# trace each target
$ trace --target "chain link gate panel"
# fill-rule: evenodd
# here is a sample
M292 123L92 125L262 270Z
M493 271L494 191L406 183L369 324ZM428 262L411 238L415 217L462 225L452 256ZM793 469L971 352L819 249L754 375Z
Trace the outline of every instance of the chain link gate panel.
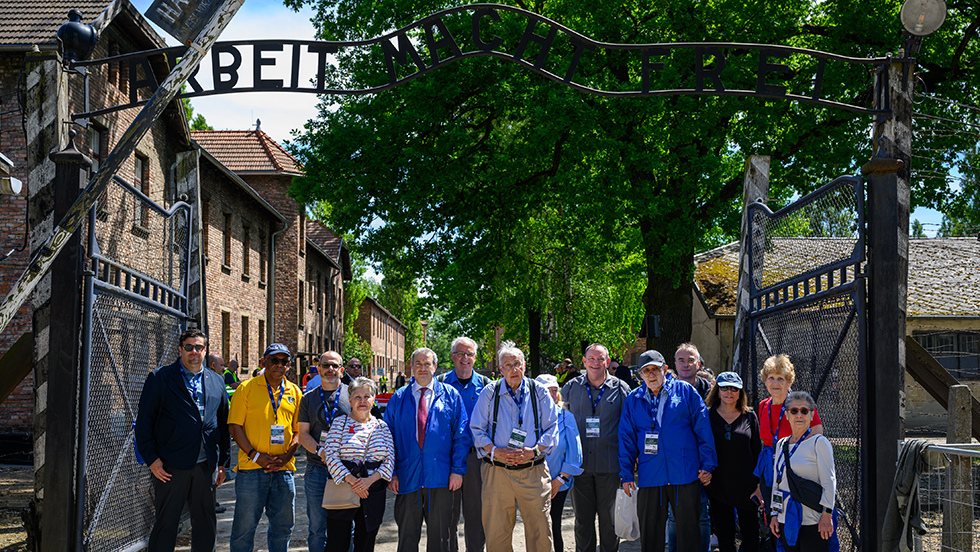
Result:
M85 304L82 339L80 417L80 474L84 479L79 514L82 549L92 552L116 552L144 547L154 520L153 493L149 469L136 463L134 445L134 426L140 394L148 372L177 358L179 335L186 326L191 207L181 201L166 210L118 176L89 215Z
M837 533L842 551L853 552L861 548L862 527L869 527L862 518L865 481L862 457L864 428L861 407L866 368L865 325L866 262L863 181L854 177L840 177L791 205L774 213L759 202L747 207L750 225L746 243L750 265L748 326L742 351L749 356L741 363L752 404L768 395L759 374L766 357L782 353L788 355L796 368L793 389L810 392L817 404L826 437L833 443L837 481Z

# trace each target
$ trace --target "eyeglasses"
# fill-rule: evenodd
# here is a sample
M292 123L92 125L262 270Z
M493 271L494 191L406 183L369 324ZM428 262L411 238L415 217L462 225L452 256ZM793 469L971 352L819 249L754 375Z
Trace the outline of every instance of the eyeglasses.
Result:
M806 416L810 414L811 410L806 407L794 407L787 410L790 414L795 416L798 415Z
M719 391L724 392L733 392L737 393L740 391L737 387L731 386L719 386Z
M335 370L341 368L341 365L336 363L322 363L321 362L320 367L327 368Z
M641 376L645 377L650 375L661 371L663 369L656 367L653 368L645 369L640 370L639 372Z
M476 353L474 352L466 352L456 351L452 353L452 355L460 357L471 358L475 358Z
M206 345L201 345L183 344L182 349L186 352L202 352L206 349Z
M361 369L363 365L359 364L352 364L351 363L350 368ZM337 365L338 367L340 366L338 365Z
M270 357L267 361L271 367L272 366L281 365L286 366L290 365L291 361L289 358Z
M501 369L505 371L514 371L519 370L523 368L523 364L519 362L514 364L507 363L501 364Z

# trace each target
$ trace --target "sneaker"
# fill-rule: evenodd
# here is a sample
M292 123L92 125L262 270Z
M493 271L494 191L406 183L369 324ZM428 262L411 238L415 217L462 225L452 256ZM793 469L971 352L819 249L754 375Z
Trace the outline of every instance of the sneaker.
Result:
M223 506L216 502L215 505L215 512L218 513L223 513L227 511L227 507Z
M710 542L709 547L713 550L717 550L719 547L719 542L717 537L715 534L711 534L710 537Z

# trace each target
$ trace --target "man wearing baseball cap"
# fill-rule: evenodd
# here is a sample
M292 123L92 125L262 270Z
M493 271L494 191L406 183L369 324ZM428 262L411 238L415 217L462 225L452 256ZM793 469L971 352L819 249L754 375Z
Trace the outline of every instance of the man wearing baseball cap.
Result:
M298 409L302 395L299 388L283 376L291 364L291 355L285 344L273 343L265 350L262 361L264 373L243 383L236 391L231 403L228 421L231 434L239 446L236 486L236 504L230 544L231 552L251 552L254 547L254 533L264 510L269 523L267 550L271 552L286 552L294 522L295 488L293 473L295 469L294 455L299 446Z

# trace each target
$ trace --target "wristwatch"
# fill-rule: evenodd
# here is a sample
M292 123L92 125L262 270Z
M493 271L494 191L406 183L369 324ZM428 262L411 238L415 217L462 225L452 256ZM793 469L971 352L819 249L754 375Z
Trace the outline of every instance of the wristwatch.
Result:
M557 478L562 480L564 483L568 483L570 479L563 474L559 473L557 476Z
M832 508L824 507L823 509L823 513L831 514L833 513L833 509Z

